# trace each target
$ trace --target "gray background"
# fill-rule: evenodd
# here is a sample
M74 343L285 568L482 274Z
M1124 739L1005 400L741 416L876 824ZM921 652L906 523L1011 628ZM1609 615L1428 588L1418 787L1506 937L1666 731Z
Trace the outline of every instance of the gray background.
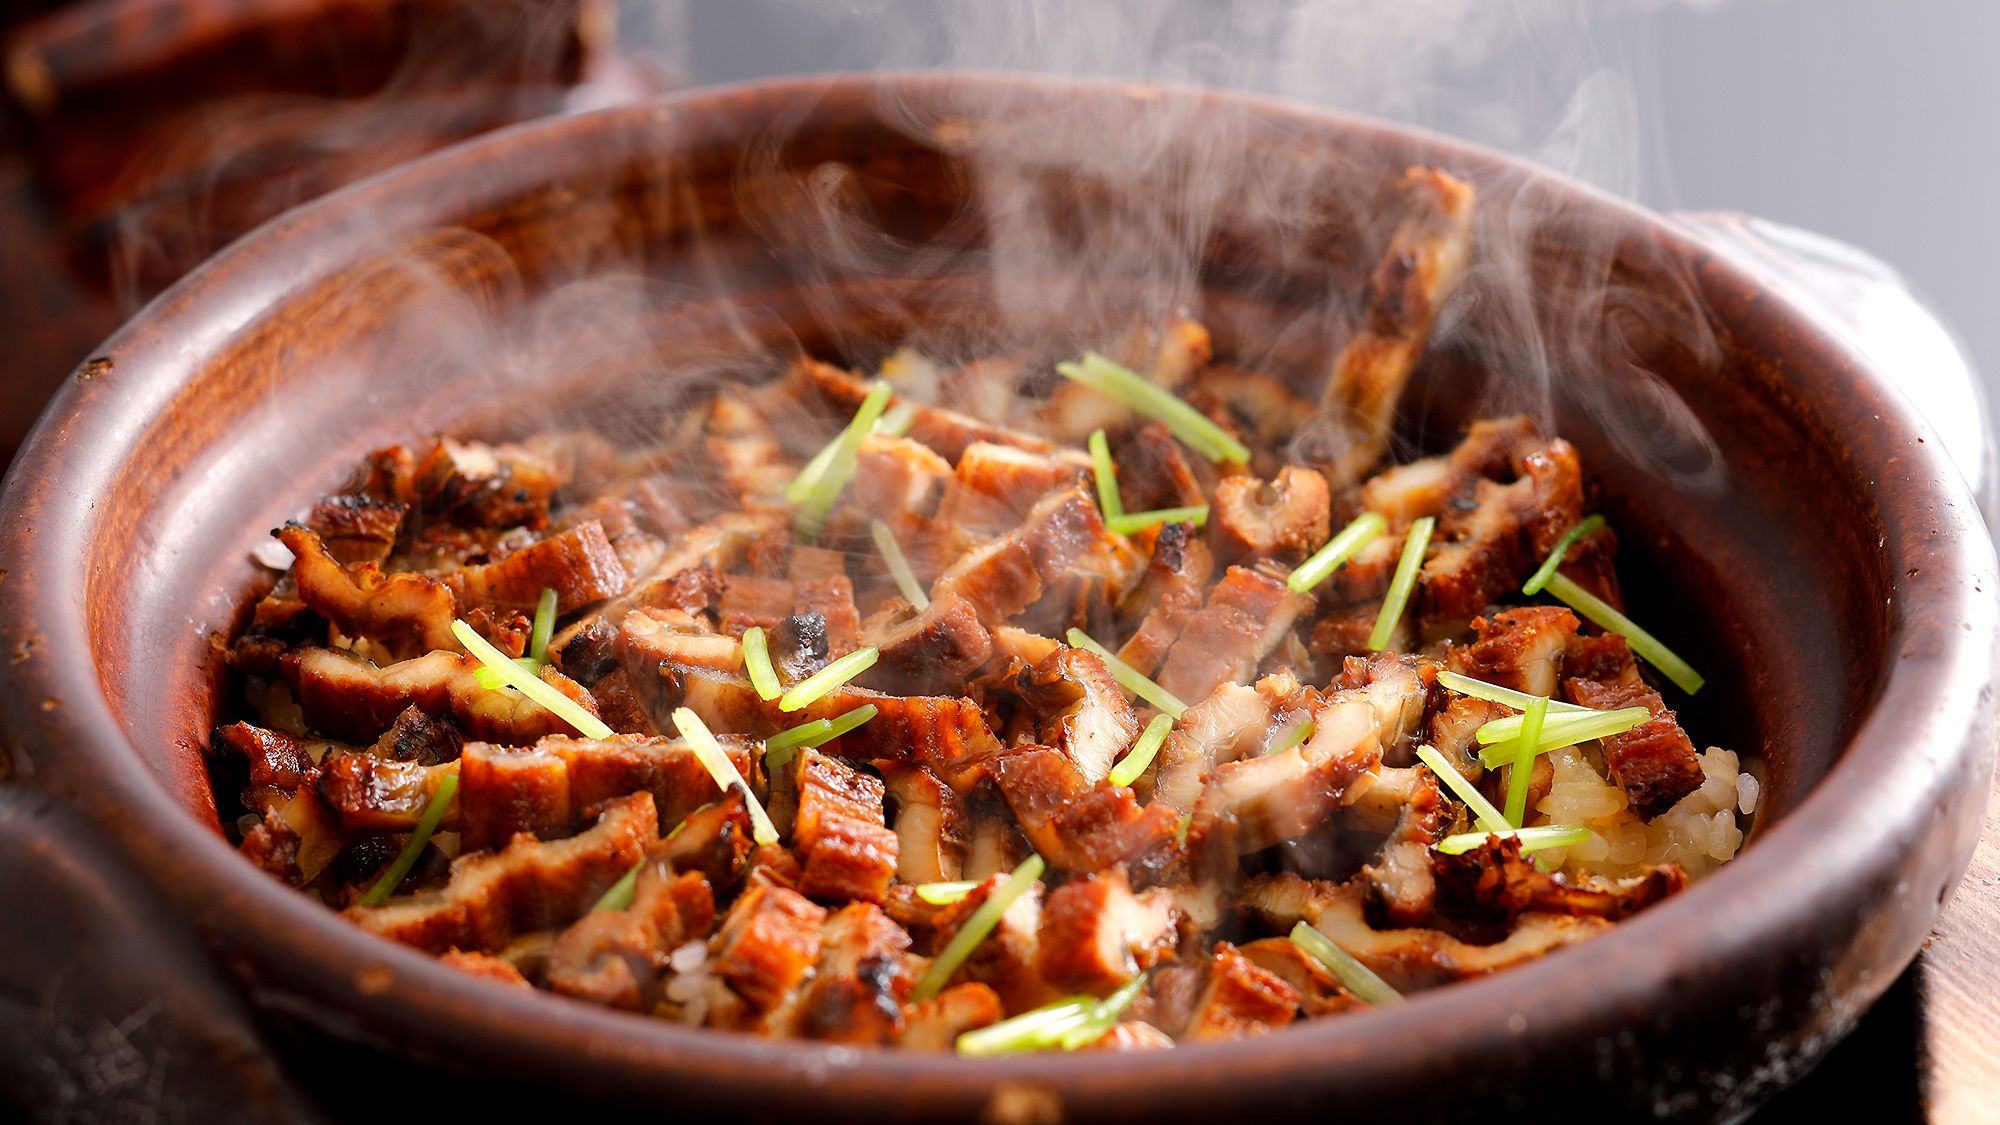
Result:
M1806 227L1865 248L1900 269L1960 335L1985 378L1991 402L2000 370L2000 326L1993 314L2000 287L2000 71L2000 4L1992 0L1772 0L1699 13L1669 11L1659 23L1657 99L1672 184L1649 202L1740 210Z

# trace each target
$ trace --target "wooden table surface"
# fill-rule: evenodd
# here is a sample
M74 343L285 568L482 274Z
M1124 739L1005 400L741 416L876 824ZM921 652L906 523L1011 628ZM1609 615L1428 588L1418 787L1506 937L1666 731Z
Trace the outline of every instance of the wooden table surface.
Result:
M1916 1000L1920 1020L1918 1069L1928 1121L1940 1125L1989 1125L2000 1120L2000 785L1996 785L1996 796L1989 804L1984 830L1968 870L1917 965Z
M1875 1125L1988 1125L2000 1122L2000 783L1996 787L1973 861L1923 953L1843 1042L1806 1078L1777 1096L1752 1118L1752 1125L1822 1125L1859 1120Z

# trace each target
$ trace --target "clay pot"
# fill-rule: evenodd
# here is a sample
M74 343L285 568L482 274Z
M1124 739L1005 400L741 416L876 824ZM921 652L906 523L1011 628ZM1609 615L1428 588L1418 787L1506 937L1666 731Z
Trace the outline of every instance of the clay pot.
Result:
M1930 429L1866 361L1784 299L1661 218L1511 160L1428 135L1235 95L999 78L921 76L794 81L715 91L524 127L425 159L286 215L183 280L110 341L63 389L7 478L0 551L0 634L13 771L97 822L177 905L280 1027L469 1074L494 1098L826 1118L1148 1119L1398 1114L1397 1120L1652 1114L1703 1121L1737 1116L1823 1053L1912 958L1968 858L1994 763L1995 561L1970 495ZM500 436L578 417L622 429L698 393L716 373L780 362L795 346L867 363L906 337L944 354L1067 350L1184 302L1215 329L1221 353L1314 382L1396 214L1390 185L1413 162L1435 162L1481 188L1481 261L1403 406L1403 445L1439 447L1474 413L1540 408L1580 447L1620 537L1631 612L1708 673L1709 686L1679 707L1698 741L1761 756L1766 784L1752 842L1737 860L1603 938L1500 976L1430 991L1397 1008L1303 1025L1267 1038L1151 1053L972 1060L720 1035L489 984L363 933L235 855L220 830L202 755L223 679L214 641L242 619L262 581L248 551L312 497L339 488L365 450L442 428Z

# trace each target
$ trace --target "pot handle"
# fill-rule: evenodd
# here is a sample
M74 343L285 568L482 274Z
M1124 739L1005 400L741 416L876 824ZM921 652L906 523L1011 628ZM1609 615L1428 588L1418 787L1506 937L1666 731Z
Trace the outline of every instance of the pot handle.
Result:
M1823 235L1744 214L1718 211L1675 211L1667 217L1728 260L1787 295L1876 366L1900 390L1937 433L1946 453L1962 473L1990 530L2000 512L2000 466L1983 387L1963 346L1934 310L1921 300L1893 268L1863 251Z

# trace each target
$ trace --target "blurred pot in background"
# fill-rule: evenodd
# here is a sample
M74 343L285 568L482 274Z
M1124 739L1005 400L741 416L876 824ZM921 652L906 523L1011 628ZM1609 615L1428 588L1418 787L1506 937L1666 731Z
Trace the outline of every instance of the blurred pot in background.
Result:
M54 386L133 310L228 241L293 205L423 153L494 128L584 104L601 105L659 91L665 81L619 59L614 52L615 10L610 0L87 0L23 19L0 38L6 80L0 142L0 337L17 343L0 357L0 458L9 459Z

